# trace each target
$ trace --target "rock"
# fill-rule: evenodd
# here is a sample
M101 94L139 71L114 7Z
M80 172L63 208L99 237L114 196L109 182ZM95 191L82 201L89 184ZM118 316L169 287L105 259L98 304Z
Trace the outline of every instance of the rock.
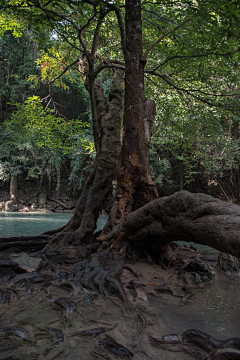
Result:
M196 258L194 259L189 259L189 258L184 262L187 263L188 261L188 264L184 266L184 270L180 272L179 279L183 280L186 284L196 283L198 286L202 286L204 282L205 283L213 280L215 275L215 273L212 267L200 260Z
M31 210L35 210L39 208L39 205L38 204L34 202L31 206L30 208Z
M46 204L47 209L50 210L56 209L58 205L56 202L49 200L48 200Z
M240 259L237 258L231 255L226 253L220 252L218 255L218 261L217 265L218 269L222 270L226 272L239 273L240 271Z
M201 275L197 273L193 273L194 278L194 282L199 286L201 286L204 281L203 282L202 276L199 276Z
M40 193L38 200L38 202L40 205L44 205L46 203L47 193L46 191L42 191L44 192Z
M14 211L15 208L14 205L13 201L9 200L11 201L8 201L4 203L3 202L2 211L10 212Z
M43 259L41 258L30 257L28 254L24 253L18 253L20 254L16 254L12 255L11 260L12 260L17 263L19 268L27 272L37 272L43 261Z
M190 272L194 272L199 273L201 277L206 276L207 276L208 280L213 280L215 275L215 273L212 267L200 260L196 258L196 259L190 261L188 265L185 268L186 271Z
M26 208L25 207L24 205L20 203L20 204L17 205L17 210L19 211L21 211Z
M165 251L161 253L163 259L167 261L168 262L175 261L177 258L175 254L172 250L168 250L170 251Z
M32 197L28 200L25 202L29 205L31 205L36 202L37 202L37 198L38 197L34 196Z
M136 290L137 295L137 299L141 300L145 302L149 301L148 300L147 296L144 291L137 287Z
M29 212L29 208L26 206L25 206L22 208L17 210L20 212Z
M103 241L102 244L102 249L107 249L109 245L110 244L106 241Z

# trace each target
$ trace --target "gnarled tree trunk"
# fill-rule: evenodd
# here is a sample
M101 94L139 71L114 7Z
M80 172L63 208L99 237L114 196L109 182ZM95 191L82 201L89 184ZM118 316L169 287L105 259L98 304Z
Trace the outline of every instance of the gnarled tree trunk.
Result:
M159 254L161 249L161 245L177 240L192 241L201 244L210 246L222 252L225 252L240 258L240 207L234 204L225 202L208 195L200 193L192 193L184 190L169 196L160 198L127 215L124 221L114 228L112 232L107 235L99 239L109 241L121 235L131 243L135 247L145 246L155 259Z
M86 243L92 242L93 238L93 233L96 228L96 223L99 213L106 198L109 192L112 192L112 182L116 175L116 166L120 151L120 134L122 115L122 71L119 70L114 73L113 81L109 96L109 104L104 96L102 87L95 81L94 86L94 93L96 104L97 116L98 124L100 124L100 146L98 150L93 168L87 178L81 195L73 215L69 222L63 227L56 230L43 233L47 236L56 233L56 238L62 237L61 246L73 242L77 245L83 241Z

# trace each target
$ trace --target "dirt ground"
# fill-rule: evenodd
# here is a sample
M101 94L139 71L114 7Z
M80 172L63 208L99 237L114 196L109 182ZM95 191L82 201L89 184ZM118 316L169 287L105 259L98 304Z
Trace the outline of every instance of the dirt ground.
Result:
M216 271L216 276L214 281L201 287L191 286L190 292L191 296L186 301L186 290L173 267L165 271L160 265L143 262L125 265L121 280L131 304L131 310L126 310L121 300L115 297L106 298L91 291L79 296L73 296L67 288L50 285L41 290L39 284L34 284L34 290L31 295L27 294L25 286L17 289L20 296L18 301L13 292L8 302L0 305L0 359L17 360L53 359L60 360L127 359L146 360L150 359L165 360L192 360L194 354L176 346L170 349L162 348L151 341L151 337L162 336L168 334L176 334L180 336L185 331L192 328L207 332L220 340L239 335L237 334L240 303L239 299L240 279ZM67 298L73 300L77 306L75 311L71 314L64 313L53 301L59 298ZM10 331L10 336L3 336L4 330L15 327L27 333L24 339ZM157 286L166 286L171 288L176 296L166 293L160 293L156 291ZM0 290L7 288L6 271L0 274ZM107 351L105 345L111 343L112 352ZM131 282L139 285L134 292L131 286ZM210 265L215 266L215 262L211 260ZM199 257L204 255L199 253Z

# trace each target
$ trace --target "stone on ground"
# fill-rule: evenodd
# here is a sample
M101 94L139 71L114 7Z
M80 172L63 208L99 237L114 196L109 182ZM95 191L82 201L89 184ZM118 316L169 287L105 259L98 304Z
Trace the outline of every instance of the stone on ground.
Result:
M18 254L14 254L16 255L12 256L12 260L17 263L19 268L24 271L29 272L37 272L43 261L43 259L41 258L30 257L28 254L24 253L20 253Z

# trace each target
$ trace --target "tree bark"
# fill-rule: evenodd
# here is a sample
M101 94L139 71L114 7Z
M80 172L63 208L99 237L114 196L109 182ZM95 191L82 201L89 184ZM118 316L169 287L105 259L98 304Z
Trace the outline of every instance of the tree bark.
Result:
M16 204L18 204L19 203L19 199L17 185L17 176L15 175L11 175L10 186L10 197L12 201Z
M150 174L149 159L149 147L151 138L152 126L155 114L155 105L153 101L149 100L145 103L144 88L144 68L146 61L142 59L142 34L141 11L141 6L139 0L126 0L126 7L125 25L126 39L125 66L125 99L123 123L122 140L120 159L117 170L117 192L115 202L110 217L110 221L104 231L106 231L118 224L125 218L128 213L137 209L158 197L157 191Z
M240 207L234 204L225 202L208 195L200 193L191 193L184 190L169 196L160 198L127 215L124 221L114 228L112 232L98 239L109 241L116 238L121 234L126 239L134 246L139 247L143 242L154 258L160 254L161 244L166 244L172 241L178 241L178 240L195 242L201 244L210 246L222 252L225 252L240 258Z
M89 243L93 241L93 233L96 228L96 222L103 204L109 192L112 192L112 182L116 175L116 166L120 151L120 134L122 115L122 71L116 71L113 78L113 81L109 96L109 104L105 99L102 88L95 80L94 89L94 94L96 102L97 118L98 123L101 124L100 133L100 148L97 153L94 166L87 178L81 195L73 215L69 222L62 228L44 233L50 235L57 233L56 238L63 237L61 241L62 246L71 242L78 244L82 242ZM69 232L73 234L69 237Z

